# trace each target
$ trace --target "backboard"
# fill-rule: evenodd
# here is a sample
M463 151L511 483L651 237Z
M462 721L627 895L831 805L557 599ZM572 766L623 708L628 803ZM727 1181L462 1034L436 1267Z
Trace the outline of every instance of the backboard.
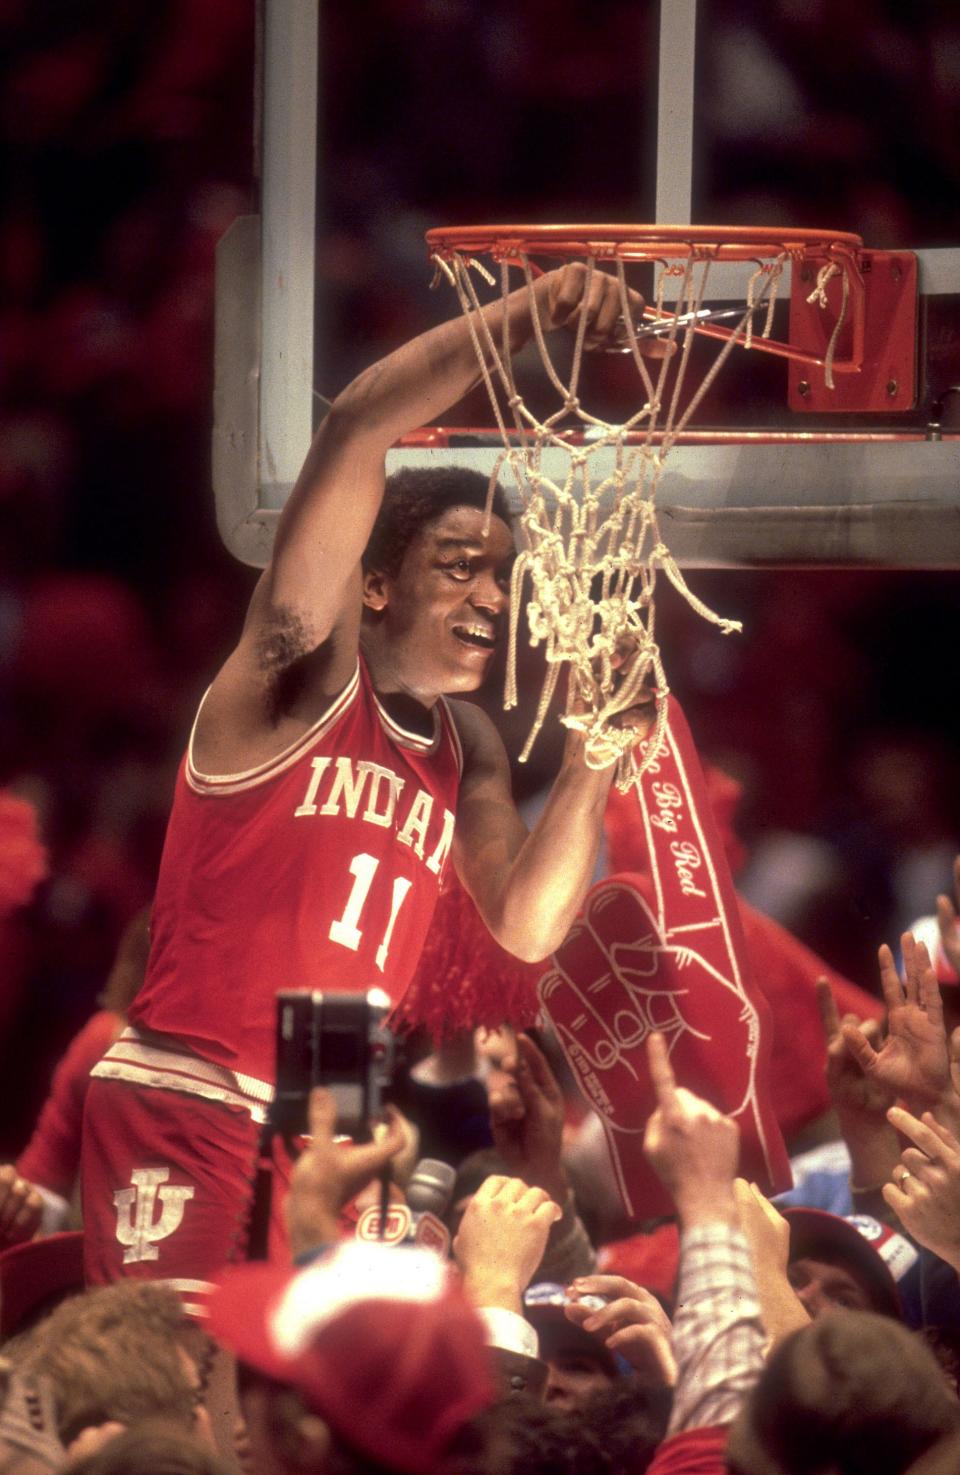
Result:
M665 537L679 564L691 566L853 566L949 568L960 566L960 472L959 397L949 392L960 380L960 248L938 242L949 223L937 220L922 239L902 238L910 219L890 222L872 196L848 188L835 144L813 146L803 133L802 98L790 94L791 65L829 83L833 58L830 47L809 58L809 35L793 35L785 22L773 45L762 24L744 26L738 8L717 0L674 0L634 8L645 26L636 64L637 138L614 136L609 145L624 155L620 217L680 223L728 218L763 225L766 211L781 225L791 205L808 212L801 222L860 232L867 244L915 252L919 304L914 387L908 397L892 375L891 407L866 415L809 405L798 375L744 354L698 428L674 449L657 496ZM231 553L254 566L267 561L277 516L292 485L324 403L349 376L339 372L325 302L331 252L318 267L314 250L324 222L324 158L318 156L318 98L322 97L327 9L293 0L262 0L260 216L239 219L221 244L218 265L214 478L220 530ZM435 429L391 451L388 464L431 464L439 458L490 471L499 442L470 419L466 429ZM396 230L410 232L399 248L407 270L376 285L384 297L405 292L419 258L425 283L431 273L420 227L451 223L397 208ZM585 91L573 129L591 136L596 107ZM838 53L858 38L840 16L829 35ZM573 168L545 155L544 169L565 175L566 188L576 194ZM711 277L711 303L728 301L722 266ZM507 170L517 144L509 137L492 151ZM435 304L435 317L451 316L457 307L452 297ZM804 174L804 163L825 157L820 179ZM752 99L747 109L730 106L733 94ZM867 170L882 193L882 165ZM772 131L780 134L780 152L767 148ZM865 72L857 83L869 94L872 78ZM509 29L508 16L494 11L494 22ZM885 239L871 241L870 228L881 228ZM497 63L509 84L506 56Z

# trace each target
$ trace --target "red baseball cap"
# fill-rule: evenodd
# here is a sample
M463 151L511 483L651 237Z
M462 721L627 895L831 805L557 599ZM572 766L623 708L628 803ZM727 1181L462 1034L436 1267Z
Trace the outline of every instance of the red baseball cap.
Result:
M28 1241L0 1252L0 1336L5 1338L24 1328L26 1323L42 1311L50 1309L69 1294L84 1289L83 1256L83 1234L79 1231L67 1231Z
M867 1215L839 1216L824 1210L804 1207L792 1207L781 1210L790 1227L789 1260L811 1257L815 1259L825 1251L840 1256L859 1271L872 1295L872 1310L902 1320L903 1308L898 1281L918 1263L918 1252L911 1243L891 1227Z
M482 1323L461 1292L450 1267L431 1251L346 1241L305 1269L291 1269L260 1263L233 1268L219 1277L209 1305L209 1331L244 1362L270 1377L293 1387L349 1446L407 1475L427 1475L437 1467L459 1429L494 1397L491 1366Z

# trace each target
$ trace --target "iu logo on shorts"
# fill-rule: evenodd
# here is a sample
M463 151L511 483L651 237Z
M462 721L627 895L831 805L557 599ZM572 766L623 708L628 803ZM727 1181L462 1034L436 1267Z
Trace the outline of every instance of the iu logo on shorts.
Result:
M169 1167L136 1169L131 1172L132 1187L115 1191L113 1197L117 1213L116 1239L125 1247L123 1264L157 1260L159 1256L158 1242L170 1236L181 1224L186 1202L194 1197L194 1187L166 1185L170 1175ZM157 1200L161 1206L159 1217L155 1217Z

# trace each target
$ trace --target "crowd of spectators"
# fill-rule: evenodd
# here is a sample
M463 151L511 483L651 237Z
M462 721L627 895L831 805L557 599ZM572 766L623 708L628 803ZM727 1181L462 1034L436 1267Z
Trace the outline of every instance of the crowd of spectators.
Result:
M778 1210L736 1176L736 1126L674 1081L656 1039L649 1046L661 1104L647 1128L647 1152L677 1205L675 1224L627 1224L547 1038L484 1035L419 1060L398 1117L373 1148L332 1150L329 1101L314 1099L314 1146L302 1157L289 1208L298 1265L280 1273L249 1267L225 1279L201 1334L163 1288L124 1285L48 1303L78 1289L74 1175L84 1072L117 1030L143 973L143 933L177 758L203 683L224 653L250 582L216 543L209 470L213 254L225 226L254 205L253 6L218 0L35 8L16 0L3 7L3 136L10 165L0 225L0 680L0 1065L5 1083L0 1149L0 1313L6 1386L3 1458L12 1470L332 1472L691 1471L789 1472L817 1467L936 1475L959 1470L960 1075L950 1013L958 964L950 877L960 822L941 635L956 607L954 576L881 572L700 574L697 592L747 623L745 638L722 642L679 608L660 616L669 671L703 747L744 785L742 893L863 987L862 1026L820 988L824 1036L812 1055L835 1115L790 1124L797 1188ZM324 190L318 258L325 326L317 388L325 394L436 315L420 247L423 227L470 216L651 215L655 6L578 0L548 6L367 0L324 8ZM712 38L700 75L711 136L702 218L832 220L882 246L953 245L957 233L960 31L949 6L716 4L702 7ZM459 1280L425 1249L357 1244L357 1194L392 1159L398 1194L416 1173L416 1134L453 1169L444 1207ZM902 943L903 982L885 953L878 983L871 953L933 907L937 892L945 951ZM220 1347L240 1358L239 1405L234 1400Z
M574 1148L583 1134L550 1036L487 1030L421 1057L411 1072L419 1088L414 1118L390 1105L369 1143L338 1140L334 1093L315 1087L309 1098L307 1144L294 1165L285 1209L290 1261L227 1267L207 1302L189 1318L172 1288L142 1280L83 1291L78 1230L32 1235L54 1200L39 1157L28 1182L29 1154L0 1171L0 1367L7 1386L0 1421L0 1460L9 1471L90 1470L296 1472L330 1475L590 1472L791 1475L817 1468L895 1475L948 1475L960 1458L960 1031L953 1029L960 955L960 856L954 897L939 898L930 952L908 932L900 940L900 970L887 946L879 950L883 1021L840 1012L826 979L820 980L821 1049L831 1109L808 1123L822 1144L794 1158L796 1188L775 1203L738 1175L739 1125L675 1079L666 1038L654 1031L645 1045L657 1104L645 1127L645 1155L674 1202L670 1220L630 1224L627 1238L607 1207L600 1160ZM128 938L117 968L134 986L140 953ZM446 1133L446 1161L420 1158L420 1142ZM390 1181L386 1244L380 1236L383 1173ZM60 1099L60 1117L81 1109Z

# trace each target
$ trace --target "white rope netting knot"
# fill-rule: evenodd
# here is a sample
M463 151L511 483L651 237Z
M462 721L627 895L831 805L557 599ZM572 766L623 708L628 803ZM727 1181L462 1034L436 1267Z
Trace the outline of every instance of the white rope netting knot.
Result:
M817 304L824 312L830 308L826 290L827 284L835 275L842 275L842 291L840 309L829 340L823 362L824 382L827 388L834 389L833 368L837 344L847 316L849 297L849 275L835 262L827 262L819 269L814 288L806 299L808 304Z
M664 308L669 263L662 263L654 292L655 312L662 320L663 357L649 358L640 351L645 325L634 323L623 262L615 263L621 310L624 353L631 357L643 388L641 407L623 424L611 424L586 410L578 393L587 320L580 315L566 379L561 378L541 321L533 267L527 255L519 256L529 295L532 334L547 378L559 397L560 408L542 420L531 411L517 387L507 329L497 342L481 309L473 274L494 281L480 262L455 252L433 260L457 291L504 448L491 474L488 512L497 480L508 469L519 492L521 549L513 570L505 707L517 704L516 663L519 618L524 588L530 590L526 607L530 645L542 646L548 668L521 761L528 757L566 665L571 671L562 723L585 736L586 762L597 769L617 763L617 786L625 790L657 759L666 720L668 689L655 632L654 589L660 569L697 613L729 634L742 626L713 612L689 590L659 531L655 496L670 449L689 422L734 347L770 333L777 289L787 252L757 265L745 285L743 311L701 382L684 398L696 318L702 308L710 262L687 256L674 310ZM640 756L630 714L654 701L654 725ZM501 262L500 288L504 301L510 291L508 262ZM587 257L584 296L598 263ZM570 430L583 432L582 442L570 444Z

